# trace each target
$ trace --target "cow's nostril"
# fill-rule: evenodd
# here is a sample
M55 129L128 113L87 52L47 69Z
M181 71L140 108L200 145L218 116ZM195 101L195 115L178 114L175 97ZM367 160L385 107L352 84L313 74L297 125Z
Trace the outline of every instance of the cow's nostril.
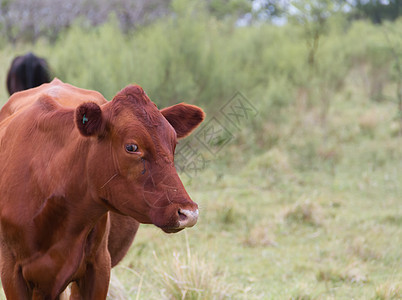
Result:
M180 209L178 210L179 222L179 228L182 228L194 226L196 224L198 217L198 209L194 210Z
M178 211L179 219L179 221L185 221L187 219L187 215L185 213L184 214L180 208Z

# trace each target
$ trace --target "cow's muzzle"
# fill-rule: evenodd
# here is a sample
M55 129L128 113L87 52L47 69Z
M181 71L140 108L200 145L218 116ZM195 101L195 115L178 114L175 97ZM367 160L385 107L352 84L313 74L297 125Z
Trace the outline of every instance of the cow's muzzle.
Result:
M191 227L193 226L197 223L198 217L199 212L198 209L192 210L184 209L180 209L178 210L179 220L179 224L178 229L182 229L187 227Z
M199 212L198 213L198 209L191 210L189 209L183 209L179 208L177 212L178 220L178 225L177 225L173 227L161 227L162 230L167 233L176 233L182 230L187 227L191 227L195 225L197 221Z

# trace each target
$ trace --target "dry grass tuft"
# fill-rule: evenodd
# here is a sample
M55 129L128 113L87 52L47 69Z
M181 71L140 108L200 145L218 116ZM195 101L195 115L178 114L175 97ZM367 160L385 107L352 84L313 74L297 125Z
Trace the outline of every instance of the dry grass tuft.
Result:
M359 267L355 265L351 265L343 271L342 276L345 282L346 281L353 283L363 283L368 281L366 273L360 268Z
M350 243L349 248L349 253L350 253L358 257L364 261L376 260L381 258L381 255L375 252L371 247L367 241L365 237L357 237Z
M374 299L379 300L391 300L402 299L402 286L401 282L386 282L376 287Z
M341 276L340 272L332 268L325 268L327 269L323 269L319 270L316 276L317 281L332 282L338 282L343 281L343 277Z
M327 268L319 270L316 276L317 281L333 282L334 283L339 282L362 283L367 282L367 276L361 267L360 267L355 264L351 264L343 270L335 268Z
M244 240L243 243L246 246L252 247L267 246L277 246L277 244L273 235L270 227L264 224L258 224L257 226L253 227Z
M292 206L286 209L282 214L284 220L288 222L302 223L314 226L319 226L323 225L324 221L323 209L320 205L316 203L309 200L302 201L298 201Z
M207 299L225 299L230 298L234 288L225 282L226 277L226 273L215 268L211 262L201 259L196 255L191 254L186 234L187 256L183 257L177 252L173 254L173 261L169 262L165 261L161 261L159 257L154 253L156 260L157 267L155 267L155 271L158 283L162 286L161 295L163 299L180 299L184 300Z

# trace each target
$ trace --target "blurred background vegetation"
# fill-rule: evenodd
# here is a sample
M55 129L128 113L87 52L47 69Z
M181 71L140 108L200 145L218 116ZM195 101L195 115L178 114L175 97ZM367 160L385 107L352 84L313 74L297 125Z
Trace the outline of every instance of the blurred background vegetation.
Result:
M402 175L402 3L398 0L293 0L209 0L205 1L53 0L2 0L0 7L0 63L2 67L0 96L3 103L7 100L5 76L13 57L31 51L48 60L53 75L76 86L99 91L108 99L129 83L139 83L159 108L183 101L201 106L208 113L207 122L215 117L230 133L233 138L213 155L194 138L187 139L208 161L201 169L181 173L186 186L201 210L199 225L185 233L167 236L150 226L142 226L132 249L125 261L114 272L111 299L317 299L402 299ZM241 129L234 127L223 117L221 109L239 91L257 111L257 115L244 121Z

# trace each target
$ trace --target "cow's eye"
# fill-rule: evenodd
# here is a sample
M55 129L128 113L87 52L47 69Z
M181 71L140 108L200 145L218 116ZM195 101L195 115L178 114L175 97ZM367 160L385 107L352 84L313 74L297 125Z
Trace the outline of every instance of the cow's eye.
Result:
M126 144L125 147L126 151L130 153L133 153L137 151L138 150L138 146L135 144Z

